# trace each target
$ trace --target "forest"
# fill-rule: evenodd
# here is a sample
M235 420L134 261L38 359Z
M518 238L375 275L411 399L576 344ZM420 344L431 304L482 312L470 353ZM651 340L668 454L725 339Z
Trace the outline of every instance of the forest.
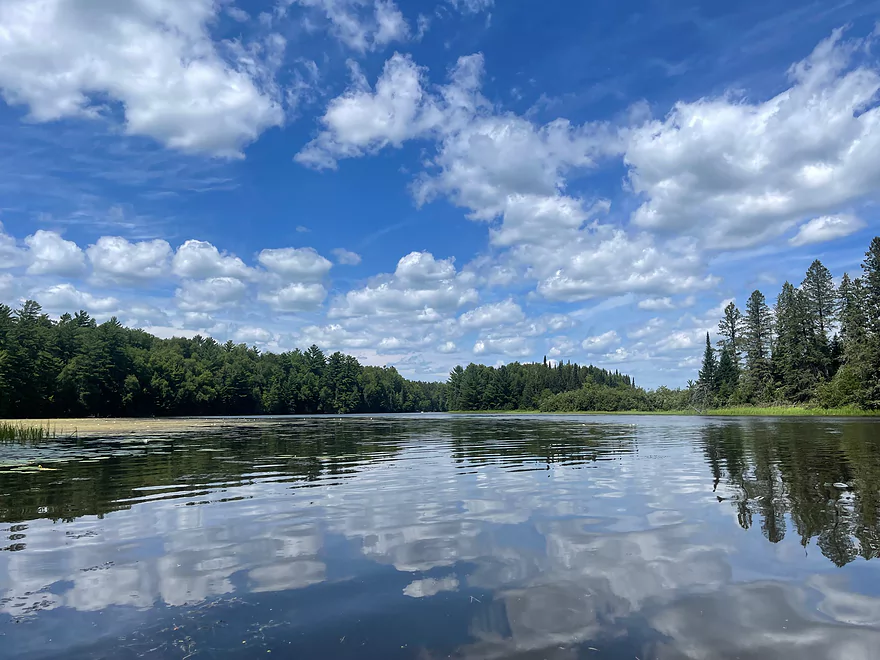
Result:
M835 408L850 406L870 410L880 408L880 237L875 237L867 250L860 275L842 274L839 286L835 285L832 273L818 260L812 261L799 287L785 281L771 309L762 291L756 289L747 300L744 313L733 302L727 306L718 327L720 338L717 347L713 347L708 335L698 381L690 384L695 404L705 408L744 404L766 405L779 404L803 404Z
M687 408L692 395L689 391L663 388L650 392L637 387L631 377L590 365L584 366L569 362L548 363L546 357L542 363L512 363L498 367L470 364L465 368L458 366L453 369L447 382L447 402L450 410L465 411L496 410L539 410L545 412L584 411L661 410L679 410Z
M772 308L760 290L752 292L742 312L733 302L727 305L718 326L719 341L713 346L708 332L699 376L684 388L647 390L635 386L632 378L591 366L563 363L554 365L514 363L496 368L473 364L453 369L448 382L448 406L454 410L539 410L547 412L584 411L701 411L734 406L783 406L792 405L869 410L880 409L880 237L874 237L866 254L860 276L843 273L837 287L830 271L818 259L811 263L799 287L785 281Z
M316 346L279 354L263 353L253 347L201 337L161 339L137 329L124 328L115 318L99 324L84 311L52 320L35 301L26 301L18 311L0 304L0 417L36 418L98 416L173 416L436 411L445 409L444 384L407 381L393 368L362 366L354 357L337 352L327 356Z

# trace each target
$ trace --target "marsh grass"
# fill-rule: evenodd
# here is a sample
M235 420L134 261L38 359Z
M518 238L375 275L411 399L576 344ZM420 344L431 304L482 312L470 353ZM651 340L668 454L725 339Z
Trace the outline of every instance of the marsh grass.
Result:
M11 423L0 421L0 442L40 442L46 440L53 439L57 437L56 429L47 420L44 426L42 422L38 424Z
M868 417L880 415L880 411L868 411L853 406L837 408L817 408L793 406L777 406L773 407L735 407L715 409L707 411L703 414L714 416L815 416L838 417Z

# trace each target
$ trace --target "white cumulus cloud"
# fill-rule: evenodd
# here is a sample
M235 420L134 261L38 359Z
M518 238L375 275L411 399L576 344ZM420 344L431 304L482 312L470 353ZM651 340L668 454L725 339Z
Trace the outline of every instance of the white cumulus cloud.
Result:
M664 119L649 122L631 131L624 150L632 191L647 198L632 218L642 228L699 236L708 246L723 248L750 246L777 237L802 219L832 214L876 192L880 171L880 107L875 103L880 86L880 69L875 60L864 60L864 54L876 41L876 37L847 41L838 29L805 59L789 68L790 87L769 100L758 102L734 94L677 103Z
M89 293L78 290L71 284L65 283L32 292L32 297L46 309L52 311L73 313L81 310L85 310L91 313L99 313L112 311L118 309L119 301L112 297L99 297Z
M376 277L373 282L361 289L353 289L334 302L330 315L338 317L367 317L375 315L405 315L412 320L414 311L425 315L425 321L436 321L443 317L438 312L450 312L479 298L467 274L457 272L451 259L438 260L429 252L413 252L400 259L394 274Z
M325 287L319 283L294 283L274 291L268 292L261 292L258 297L277 311L286 311L290 312L315 310L322 304L327 294Z
M214 20L220 4L210 0L124 0L100 3L64 0L3 0L0 9L0 88L7 103L27 106L31 120L46 122L68 117L95 117L107 112L106 99L122 104L127 133L152 137L170 147L228 157L240 156L243 147L257 138L265 129L283 123L283 114L272 79L273 65L240 48L222 49L236 57L225 59L209 34L208 24ZM271 56L277 58L285 40L276 35L270 41Z
M25 238L25 243L29 249L30 264L27 269L28 274L35 275L52 275L73 276L79 275L86 269L85 256L76 243L64 239L55 231L39 230L32 235Z
M238 328L234 331L232 336L235 341L249 344L266 343L273 339L273 334L269 331L263 328L252 326L243 326Z
M178 307L183 311L209 312L227 308L239 304L246 294L247 288L246 284L240 280L233 277L214 277L203 280L186 280L175 292Z
M172 270L176 275L186 278L199 279L215 277L226 277L246 279L253 277L254 273L239 257L220 252L215 246L208 242L191 239L179 246L172 260Z
M312 248L282 248L280 249L267 249L260 252L257 259L266 269L282 277L298 280L319 280L325 276L332 267L332 263L320 255Z
M520 306L511 299L497 303L487 304L462 314L459 318L460 325L467 330L493 328L503 325L513 324L525 320L525 315Z
M103 236L85 250L95 273L112 279L124 281L149 279L165 275L168 271L172 250L167 241L160 239L136 242L130 242L124 238L116 236Z

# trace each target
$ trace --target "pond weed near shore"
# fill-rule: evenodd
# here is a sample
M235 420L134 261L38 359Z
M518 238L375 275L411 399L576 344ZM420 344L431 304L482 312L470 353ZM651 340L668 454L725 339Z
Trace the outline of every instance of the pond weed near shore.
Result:
M13 423L0 421L0 442L39 442L57 437L57 429L47 420L44 426L42 422L33 424L20 423Z

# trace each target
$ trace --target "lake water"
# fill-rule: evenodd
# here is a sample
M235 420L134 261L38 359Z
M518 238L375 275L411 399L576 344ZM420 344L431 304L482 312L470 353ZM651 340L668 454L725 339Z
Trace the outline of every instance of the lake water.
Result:
M7 658L249 658L258 657L395 659L474 658L570 659L575 658L836 658L880 658L880 424L866 420L636 417L412 416L278 419L257 427L107 439L58 441L36 446L0 445L0 656Z

